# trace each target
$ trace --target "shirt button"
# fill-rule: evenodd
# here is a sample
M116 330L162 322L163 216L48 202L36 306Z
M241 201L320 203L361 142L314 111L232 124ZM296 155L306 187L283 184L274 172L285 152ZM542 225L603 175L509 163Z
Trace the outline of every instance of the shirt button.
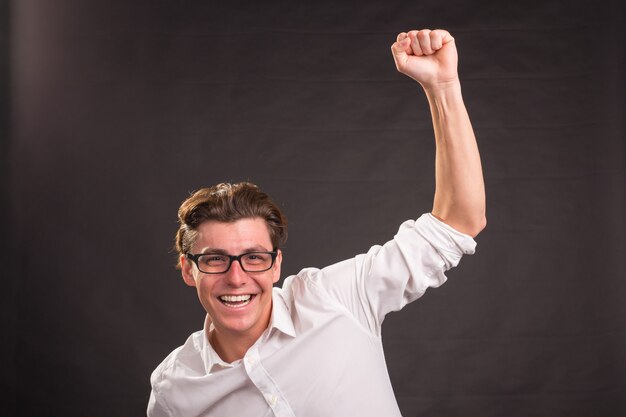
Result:
M270 406L273 407L277 404L278 400L278 398L277 396L272 394L267 396L267 400Z
M253 365L254 365L255 361L255 358L253 357L247 357L246 360L248 364Z

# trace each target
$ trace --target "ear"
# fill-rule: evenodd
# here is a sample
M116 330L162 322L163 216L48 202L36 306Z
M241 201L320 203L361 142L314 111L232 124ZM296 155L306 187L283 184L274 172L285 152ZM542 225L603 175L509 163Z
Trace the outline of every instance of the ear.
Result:
M282 259L282 252L279 248L277 251L277 256L274 265L272 269L273 275L273 283L277 283L280 278Z
M180 260L182 277L184 281L188 286L195 287L196 283L195 278L193 274L194 270L194 263L183 255L180 255Z

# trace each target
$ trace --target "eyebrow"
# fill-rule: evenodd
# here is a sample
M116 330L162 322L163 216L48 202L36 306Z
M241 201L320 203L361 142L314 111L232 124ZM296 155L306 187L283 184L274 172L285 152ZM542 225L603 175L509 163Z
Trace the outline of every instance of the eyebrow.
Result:
M231 255L226 250L219 248L205 248L204 250L199 253L204 254L210 254ZM260 245L256 245L256 246L249 247L245 249L240 253L243 254L253 252L271 252L271 250L269 250Z

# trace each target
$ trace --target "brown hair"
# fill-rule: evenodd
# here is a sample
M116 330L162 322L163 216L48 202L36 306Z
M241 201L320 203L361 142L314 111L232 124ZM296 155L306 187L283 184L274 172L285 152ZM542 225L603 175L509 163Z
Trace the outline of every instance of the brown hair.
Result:
M205 221L212 220L223 222L233 222L245 218L261 218L265 220L268 227L270 237L274 250L279 248L287 241L287 219L274 201L254 184L247 182L234 183L221 183L211 187L201 189L195 192L182 203L178 211L179 228L175 238L175 248L179 255L188 253L196 240L198 227ZM178 267L182 266L179 260Z

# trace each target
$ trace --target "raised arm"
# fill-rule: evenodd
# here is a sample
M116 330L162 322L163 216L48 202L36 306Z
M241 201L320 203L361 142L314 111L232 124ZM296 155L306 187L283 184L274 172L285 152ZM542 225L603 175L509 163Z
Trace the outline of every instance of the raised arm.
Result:
M432 214L436 217L457 230L474 237L486 226L485 205L485 191L479 152L469 117L463 102L457 70L458 57L454 39L446 30L431 30L425 29L400 33L391 49L398 71L421 83L429 102L434 128L436 147L436 186Z

